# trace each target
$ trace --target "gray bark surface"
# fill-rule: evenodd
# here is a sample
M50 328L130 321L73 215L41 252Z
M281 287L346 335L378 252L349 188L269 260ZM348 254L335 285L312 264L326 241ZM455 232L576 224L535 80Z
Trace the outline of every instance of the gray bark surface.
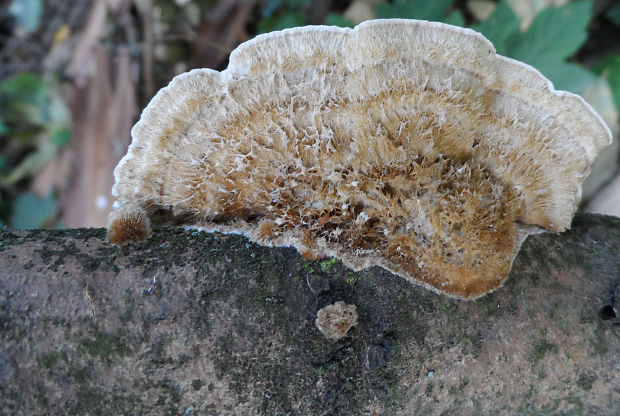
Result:
M412 284L378 267L353 272L334 259L306 261L294 249L260 247L243 237L167 228L154 234L149 240L119 248L106 243L104 229L0 231L0 414L157 415L355 415L473 414L620 415L620 321L618 317L620 290L620 219L580 213L567 233L529 236L517 258L506 285L474 302L449 299ZM329 341L314 326L317 310L340 299L357 307L359 322L342 341Z

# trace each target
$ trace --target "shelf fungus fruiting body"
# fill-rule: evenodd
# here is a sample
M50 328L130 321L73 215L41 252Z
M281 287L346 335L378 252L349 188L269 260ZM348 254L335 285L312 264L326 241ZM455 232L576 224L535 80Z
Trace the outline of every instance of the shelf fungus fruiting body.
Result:
M367 21L352 29L329 27L303 27L262 35L239 46L231 55L229 67L223 73L201 68L179 76L155 96L132 131L132 144L115 171L116 183L113 190L119 212L112 213L109 239L119 243L126 239L116 226L119 218L148 218L152 224L170 223L230 233L242 233L262 245L293 246L308 257L336 256L354 270L379 265L426 287L453 297L473 299L500 286L507 276L517 252L527 235L540 230L563 231L569 227L580 198L581 186L597 153L612 140L608 127L583 99L573 94L554 90L550 82L532 67L496 54L492 44L475 31L438 23L399 19Z

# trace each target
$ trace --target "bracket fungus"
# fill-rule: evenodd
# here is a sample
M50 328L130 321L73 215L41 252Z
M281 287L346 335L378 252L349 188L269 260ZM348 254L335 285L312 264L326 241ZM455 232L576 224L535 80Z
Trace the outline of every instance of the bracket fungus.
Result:
M242 233L262 245L295 247L307 257L336 256L356 271L376 264L437 292L458 298L473 299L501 286L522 243L529 234L544 230L561 231L568 229L581 195L581 186L597 153L612 140L609 128L580 96L557 90L533 67L496 54L489 40L472 30L426 21L389 19L364 22L353 29L330 27L301 27L262 35L239 46L231 55L229 67L221 72L201 68L178 76L152 99L132 131L132 144L116 169L113 191L118 211L111 215L108 240L118 243L149 232L135 225L146 217L153 225L169 223L229 233ZM133 225L140 232L124 232L120 221Z

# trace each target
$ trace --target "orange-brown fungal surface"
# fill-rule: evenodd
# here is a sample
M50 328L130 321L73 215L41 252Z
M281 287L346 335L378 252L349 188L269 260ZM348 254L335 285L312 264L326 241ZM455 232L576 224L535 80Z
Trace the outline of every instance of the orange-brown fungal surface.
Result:
M143 240L151 234L150 221L145 211L137 205L132 204L128 204L111 213L109 217L108 226L108 240L112 243L119 245L129 241L138 241Z
M607 127L585 101L573 94L554 90L550 82L532 67L496 54L492 44L477 32L438 23L396 19L364 22L354 29L327 27L304 27L263 35L241 45L231 54L229 67L221 73L203 68L178 76L151 101L132 131L133 143L115 171L114 193L118 207L137 204L153 223L169 222L225 232L241 232L260 244L295 247L306 256L333 255L356 270L377 264L431 289L455 297L472 299L498 287L504 281L526 235L542 229L562 231L569 227L580 198L581 186L596 155L612 138ZM117 221L110 221L111 236Z

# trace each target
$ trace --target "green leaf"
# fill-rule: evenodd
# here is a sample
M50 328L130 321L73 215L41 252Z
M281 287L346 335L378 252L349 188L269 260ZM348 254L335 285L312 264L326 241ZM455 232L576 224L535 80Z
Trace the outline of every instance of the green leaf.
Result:
M13 206L12 227L19 229L30 229L42 227L54 213L56 209L56 200L51 192L46 198L41 198L35 194L30 192L26 192L18 196Z
M70 111L67 106L60 92L60 88L52 84L48 89L49 93L49 122L58 125L69 125L71 120L71 116Z
M305 5L310 1L308 0L285 0L284 2L288 8L293 9L298 8Z
M590 71L574 63L568 62L555 62L545 67L545 66L537 68L549 79L553 82L555 89L568 91L580 94L586 89L586 87L596 80L596 76Z
M298 13L285 13L282 17L278 18L274 27L273 30L281 30L287 28L302 26L305 24L304 16Z
M583 43L587 37L586 28L591 17L592 5L592 0L570 2L559 8L551 7L541 10L525 33L515 33L507 38L506 43L508 56L539 68L569 58Z
M48 140L35 151L27 155L9 174L3 181L5 185L12 185L29 176L31 176L37 173L46 166L52 158L56 155L58 148Z
M307 4L309 0L267 0L264 5L261 11L261 14L263 18L269 17L275 14L280 9L286 9L290 11L294 10L298 8Z
M50 142L57 147L62 147L66 145L70 142L71 136L71 130L66 127L60 127L53 130L50 137Z
M505 0L500 0L492 14L486 19L471 28L478 31L493 43L498 54L506 55L506 41L508 37L516 33L520 33L519 25L519 21L512 9Z
M564 61L578 50L587 37L586 29L591 16L592 0L570 2L560 8L550 7L542 10L535 18L526 32L514 31L505 38L505 50L499 52L505 55L532 65L553 82L555 88L579 93L584 91L587 85L595 80L594 74L574 64Z
M598 61L595 65L591 67L592 72L598 75L602 75L603 72L609 68L620 64L620 63L616 63L616 59L620 59L620 55L612 55L604 58Z
M445 23L456 26L461 26L462 28L465 24L464 18L460 12L456 10L455 10L449 14L443 21Z
M0 114L0 136L5 135L9 130L8 126L5 124L2 118L2 114Z
M9 7L9 11L16 19L18 25L26 30L26 32L34 32L39 28L42 14L43 12L43 5L42 0L14 0Z
M354 23L351 21L343 17L342 15L334 13L330 13L327 17L325 23L325 24L329 26L350 27L354 27Z
M609 19L615 23L615 24L620 26L620 3L616 3L612 8L610 8L606 14Z
M282 0L267 0L261 11L261 13L264 19L265 18L270 17L278 8L282 6Z
M47 88L43 80L38 75L31 73L21 73L5 80L0 83L0 95L2 96L5 107L4 115L8 120L23 124L24 121L40 125L45 125L49 120L49 96Z
M614 103L616 107L620 112L620 55L615 55L604 60L602 64L597 66L600 72L606 77L612 92Z
M6 94L9 98L14 99L19 98L25 101L33 101L46 94L46 87L41 77L33 73L25 72L26 73L21 73L0 82L0 92Z
M298 13L289 12L282 15L278 17L272 16L262 19L258 21L258 29L259 33L265 33L294 27L303 26L305 22L304 16Z
M452 0L394 0L393 4L384 3L379 6L377 10L378 17L383 18L408 18L435 21L443 21L446 19L447 9L451 6Z

